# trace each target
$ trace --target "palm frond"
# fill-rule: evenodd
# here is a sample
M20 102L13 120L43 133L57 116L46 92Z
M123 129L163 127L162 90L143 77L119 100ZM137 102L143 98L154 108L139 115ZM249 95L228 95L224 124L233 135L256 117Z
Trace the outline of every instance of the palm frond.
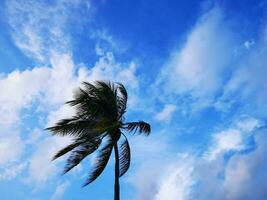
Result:
M118 89L120 93L121 94L117 96L118 112L118 119L120 119L126 111L127 103L128 95L126 89L123 84L120 83L116 83L118 84Z
M55 126L49 127L44 130L46 130L51 131L53 135L59 135L64 136L68 135L73 136L77 136L89 134L95 135L98 134L94 132L95 122L91 120L88 120L76 118L71 118L67 119L64 119L57 122Z
M66 173L79 164L84 158L92 153L98 148L101 143L101 139L95 139L95 141L86 142L80 145L73 150L70 156L67 160L67 164L66 165L63 172L64 174Z
M94 84L92 84L88 82L85 82L84 80L83 85L85 87L85 91L88 95L92 97L96 97L97 89Z
M108 138L108 140L104 147L100 150L98 155L96 159L96 163L94 164L93 169L88 178L86 181L83 186L85 186L89 184L99 177L99 176L103 171L105 168L107 164L109 159L112 152L113 144L113 142L111 138Z
M76 110L76 116L84 116L92 119L101 117L105 117L113 120L120 119L126 110L127 98L127 92L125 88L122 84L118 83L116 84L102 81L98 81L94 84L92 84L87 82L83 82L83 88L79 88L75 93L73 100L66 102L68 105L75 106Z
M140 122L133 122L125 123L124 125L124 129L129 130L127 131L136 133L138 131L140 133L144 133L145 135L149 135L151 131L151 129L150 124L147 123L143 121L138 121Z
M78 89L74 91L74 99L66 102L65 104L69 104L71 106L75 106L79 104L84 102L85 101L90 100L90 97L86 91L81 88L78 88Z
M74 99L73 101L69 102L71 105L75 105L78 109L80 113L87 112L87 116L89 111L91 112L89 114L93 117L98 116L109 118L113 120L117 119L117 105L116 101L117 91L116 87L113 83L101 81L98 81L94 83L96 84L91 84L87 82L83 82L84 89L80 89L80 94L76 96L78 100ZM80 98L80 96L85 96L84 98Z
M87 87L89 87L88 84L91 85L94 89L95 90L97 90L92 84L85 82L84 81L84 85L86 85L86 88L85 89L79 88L79 89L75 91L74 98L73 100L66 102L66 104L68 104L71 106L75 106L76 110L76 116L89 118L93 119L102 115L103 115L104 112L103 107L100 102L96 94L98 92L96 91L93 92L93 89L88 89Z
M98 96L101 101L102 104L106 113L106 116L114 120L118 119L117 118L118 111L117 104L117 91L115 86L113 83L101 81L97 81L96 83L97 93Z
M120 177L124 175L128 170L130 166L131 156L130 150L130 146L126 137L124 135L125 139L124 141L121 145L119 151L119 164L120 170L119 168L120 173L119 175Z
M70 144L56 153L53 157L52 160L54 160L62 156L71 151L77 147L82 143L80 142L73 142L75 143Z

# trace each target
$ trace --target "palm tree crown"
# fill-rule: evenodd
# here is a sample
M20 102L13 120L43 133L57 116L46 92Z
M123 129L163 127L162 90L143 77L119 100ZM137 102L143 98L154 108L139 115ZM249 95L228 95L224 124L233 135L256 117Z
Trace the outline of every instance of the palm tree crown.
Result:
M124 115L126 111L127 99L127 92L125 88L122 84L99 81L94 84L83 82L83 88L80 88L75 92L74 99L65 103L75 107L76 112L74 116L70 118L61 120L53 126L46 129L52 132L53 135L68 136L73 136L73 142L55 154L53 160L58 158L69 152L71 152L64 170L65 174L76 166L86 157L96 151L98 151L95 163L89 176L85 182L84 186L88 185L96 179L103 171L107 164L113 149L115 153L115 200L119 199L119 177L123 176L127 171L129 169L131 156L130 153L130 146L124 132L144 133L145 135L149 135L151 129L149 124L143 121L133 122L125 122ZM118 148L118 141L121 137L122 134L124 138L123 141Z

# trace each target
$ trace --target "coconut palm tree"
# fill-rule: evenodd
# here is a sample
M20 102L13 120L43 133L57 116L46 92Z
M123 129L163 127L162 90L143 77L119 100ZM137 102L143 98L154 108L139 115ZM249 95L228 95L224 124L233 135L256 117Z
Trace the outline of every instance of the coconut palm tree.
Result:
M67 102L65 103L76 108L75 115L70 118L61 120L53 126L46 129L52 132L53 135L70 136L73 138L73 142L55 154L53 161L69 152L70 152L70 156L69 156L63 173L67 173L81 162L85 158L89 155L97 151L98 153L95 163L89 176L83 186L85 186L96 180L105 168L114 148L115 164L115 173L114 196L114 200L120 200L119 178L125 174L129 168L131 159L130 148L125 132L142 133L149 136L151 129L149 124L143 121L133 122L125 122L124 115L126 111L127 97L127 92L125 88L122 84L99 81L94 84L83 82L83 87L78 89L75 93L73 100ZM123 140L118 145L118 142L122 137L123 135Z

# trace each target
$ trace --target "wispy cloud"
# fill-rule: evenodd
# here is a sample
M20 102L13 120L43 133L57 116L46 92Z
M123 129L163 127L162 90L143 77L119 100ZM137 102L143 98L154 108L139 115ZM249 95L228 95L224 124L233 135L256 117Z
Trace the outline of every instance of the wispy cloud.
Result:
M167 104L169 105L165 105L162 111L161 111L155 115L155 119L159 121L163 121L167 122L170 121L171 118L176 109L176 106L172 104Z
M229 110L234 105L238 102L241 102L241 106L248 112L261 117L266 117L266 112L267 108L264 102L267 97L266 82L265 74L267 73L267 60L266 56L267 50L267 46L265 28L259 35L259 38L255 44L250 48L248 52L244 53L240 60L237 64L235 69L233 70L232 75L229 80L224 86L222 95L218 99L215 105L219 110ZM246 103L250 101L252 103Z
M234 36L229 24L224 19L224 15L220 8L214 8L203 15L191 32L187 37L186 41L182 48L172 53L169 60L164 67L159 77L159 84L163 86L162 92L163 92L169 95L179 95L181 99L184 97L189 104L191 104L190 108L192 111L204 108L210 105L219 91L223 81L223 75L226 69L230 67L231 60L233 57L235 46Z
M57 200L61 199L65 191L70 185L71 184L67 181L66 181L62 183L57 186L55 191L50 200Z
M87 5L87 1L74 0L76 1L63 0L51 2L37 1L32 0L23 2L14 0L8 2L7 7L7 14L9 23L12 28L12 34L16 45L23 51L28 55L39 61L43 62L47 62L49 58L53 52L64 53L68 53L71 47L70 44L70 36L67 31L68 21L76 18L69 18L74 15L80 5L86 6ZM88 9L91 7L87 6Z
M0 173L0 180L10 180L16 178L16 176L22 172L26 168L27 164L25 163L20 163L20 164L8 166Z

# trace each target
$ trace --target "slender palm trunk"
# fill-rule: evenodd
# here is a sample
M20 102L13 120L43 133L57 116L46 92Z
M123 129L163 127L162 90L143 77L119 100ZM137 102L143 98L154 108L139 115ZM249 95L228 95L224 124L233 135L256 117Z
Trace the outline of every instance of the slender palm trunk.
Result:
M114 145L115 157L115 176L114 191L114 200L120 200L120 192L119 177L119 155L117 142L116 141Z

